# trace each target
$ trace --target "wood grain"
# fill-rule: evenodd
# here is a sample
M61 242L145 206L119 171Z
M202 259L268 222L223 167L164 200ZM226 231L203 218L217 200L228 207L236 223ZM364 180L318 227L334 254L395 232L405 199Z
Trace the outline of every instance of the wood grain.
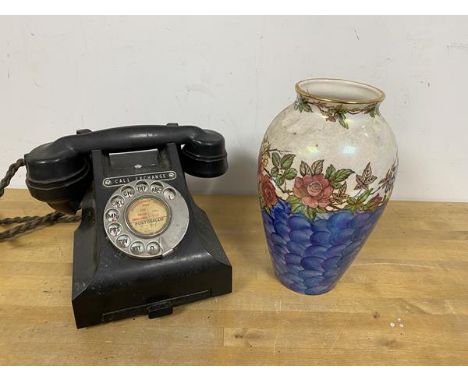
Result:
M199 196L195 199L208 214L233 265L234 282L232 294L176 308L173 315L153 320L139 317L79 330L75 329L71 306L72 234L77 224L62 224L41 229L12 241L0 243L0 365L34 364L104 364L264 365L365 364L371 365L460 364L468 364L468 203L391 202L371 237L351 267L333 291L319 296L304 296L290 291L275 280L267 251L256 198L251 196ZM0 201L0 217L47 213L48 207L32 199L25 190L10 190Z

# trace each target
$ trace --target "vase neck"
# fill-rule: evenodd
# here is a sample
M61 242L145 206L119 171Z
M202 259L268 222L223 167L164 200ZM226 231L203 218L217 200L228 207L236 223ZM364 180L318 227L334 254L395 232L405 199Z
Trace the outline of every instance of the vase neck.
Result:
M301 81L296 84L296 91L297 95L296 106L299 110L312 111L312 109L317 109L321 112L326 114L342 112L356 114L362 113L371 115L378 111L378 107L385 97L384 92L372 86L361 83L351 81L335 79L309 79Z

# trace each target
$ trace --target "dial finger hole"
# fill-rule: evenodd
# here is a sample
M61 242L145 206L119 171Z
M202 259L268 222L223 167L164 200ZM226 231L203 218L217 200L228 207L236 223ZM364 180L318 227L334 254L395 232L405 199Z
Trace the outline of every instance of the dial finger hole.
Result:
M145 248L143 243L139 241L132 243L132 245L130 246L130 250L135 256L141 255L145 252Z
M127 186L122 189L122 195L127 198L133 197L135 195L135 191L133 187L129 186Z
M151 243L147 244L147 248L146 248L149 255L154 256L160 254L161 250L161 246L156 242L149 242Z
M139 193L143 193L147 191L148 190L148 186L146 182L142 181L136 184L136 189Z
M119 212L115 209L110 209L106 211L106 220L110 223L116 222L118 220L119 216Z
M122 207L124 203L124 199L120 196L116 196L111 199L111 204L114 208L118 208Z
M159 182L155 182L151 184L150 188L153 193L161 193L163 189L163 185Z
M120 224L114 223L108 227L109 234L115 237L119 235L120 234L122 229Z
M129 247L130 243L130 239L129 236L125 235L122 235L118 237L116 241L117 245L121 248L125 248Z
M175 199L176 195L175 191L171 188L168 188L164 190L164 197L169 200L171 200Z

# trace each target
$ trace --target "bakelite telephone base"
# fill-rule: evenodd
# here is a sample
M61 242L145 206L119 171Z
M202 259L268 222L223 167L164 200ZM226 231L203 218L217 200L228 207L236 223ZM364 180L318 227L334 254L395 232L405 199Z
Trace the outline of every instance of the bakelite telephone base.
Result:
M91 152L94 181L82 201L82 221L75 234L74 247L72 302L77 327L79 328L138 315L148 315L149 319L172 313L173 307L209 297L230 293L232 289L232 268L206 215L193 201L188 191L176 144L167 144L163 149L122 153L114 155L95 150ZM120 186L143 179L149 186L158 179L176 189L187 205L189 217L185 235L178 245L166 256L158 258L133 257L117 250L103 229L106 217L105 205ZM126 243L128 249L133 244Z

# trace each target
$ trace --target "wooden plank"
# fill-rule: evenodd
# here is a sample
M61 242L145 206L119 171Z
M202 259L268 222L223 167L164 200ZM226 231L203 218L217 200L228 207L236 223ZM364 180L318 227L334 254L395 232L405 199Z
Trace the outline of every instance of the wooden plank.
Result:
M377 227L356 260L333 291L319 296L304 296L287 290L274 277L267 251L257 201L253 196L215 196L196 196L196 201L208 214L233 265L234 293L176 308L173 315L153 320L139 317L79 330L75 329L71 304L72 240L76 224L61 224L40 229L11 241L0 243L0 365L40 364L127 364L247 365L386 364L414 365L427 364L468 364L468 203L391 202ZM49 211L47 206L31 198L26 190L8 190L0 202L0 217L28 214L42 214Z

